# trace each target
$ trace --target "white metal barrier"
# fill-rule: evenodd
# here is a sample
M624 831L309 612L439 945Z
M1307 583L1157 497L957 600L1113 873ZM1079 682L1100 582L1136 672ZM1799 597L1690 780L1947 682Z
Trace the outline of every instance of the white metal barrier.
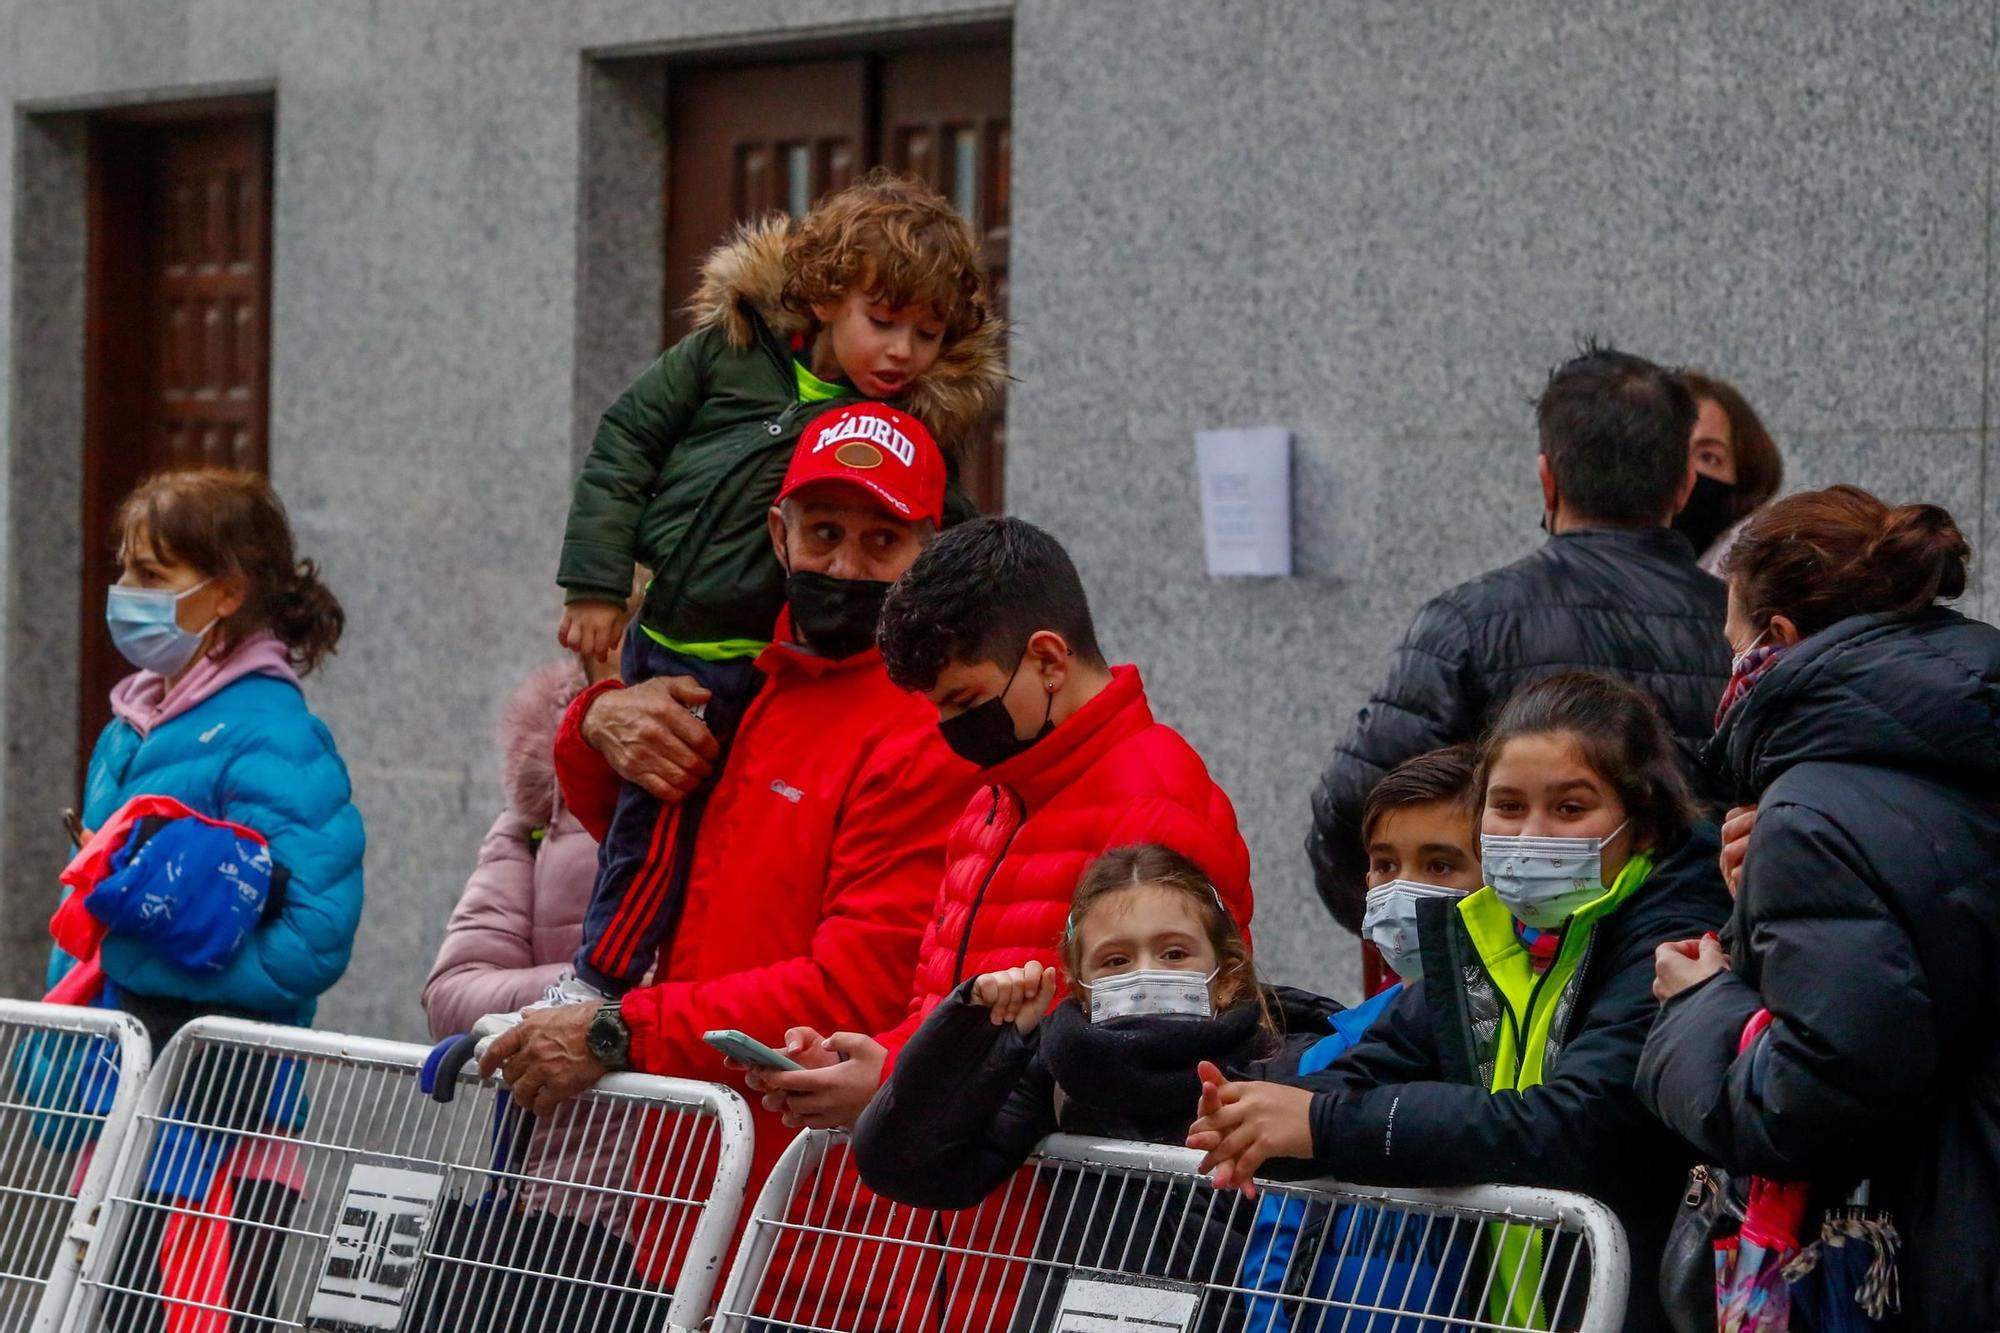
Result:
M719 1304L717 1330L835 1333L986 1330L1125 1333L1224 1330L1230 1333L1437 1333L1441 1330L1567 1329L1606 1333L1622 1325L1630 1264L1622 1228L1604 1205L1578 1195L1533 1188L1490 1186L1443 1190L1382 1189L1327 1182L1261 1185L1258 1199L1215 1190L1195 1172L1200 1154L1182 1149L1054 1135L1033 1161L977 1209L939 1213L889 1203L859 1186L845 1137L811 1130L792 1142L748 1216L742 1247Z
M145 1031L129 1016L107 1011L0 999L0 1329L49 1328L70 1297L111 1174L117 1146L128 1132L151 1058Z
M102 1225L62 1327L72 1331L222 1333L271 1330L689 1330L705 1319L741 1206L753 1143L748 1111L736 1093L717 1085L628 1074L610 1076L539 1124L468 1067L448 1104L424 1095L419 1085L426 1047L220 1018L202 1018L175 1035L147 1083L109 1188Z

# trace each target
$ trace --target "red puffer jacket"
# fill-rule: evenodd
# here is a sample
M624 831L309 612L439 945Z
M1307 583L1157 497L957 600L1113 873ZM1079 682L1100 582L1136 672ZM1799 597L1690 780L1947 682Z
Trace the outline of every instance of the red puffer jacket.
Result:
M757 661L769 678L739 728L703 819L681 922L660 963L661 982L627 993L620 1008L632 1031L631 1058L639 1071L703 1080L736 1082L701 1037L709 1029L736 1028L776 1046L789 1026L871 1031L891 1024L907 1005L916 947L936 894L947 828L978 782L977 772L943 745L932 705L891 685L875 651L835 662L809 655L787 644L787 622L781 618L777 641ZM564 796L588 830L600 837L617 794L617 776L581 736L581 720L599 689L573 703L556 740L556 765ZM633 1229L642 1267L653 1280L671 1280L680 1228L670 1212L651 1220L636 1208ZM780 1152L794 1135L751 1096L757 1143L748 1197L753 1200ZM683 1164L662 1162L659 1171L676 1172Z
M1116 847L1156 841L1189 856L1208 873L1233 917L1247 930L1253 906L1248 853L1231 803L1184 738L1152 717L1138 669L1120 665L1103 691L1025 752L984 773L988 785L974 796L950 833L944 875L918 963L908 1013L899 1028L878 1037L895 1055L924 1019L965 978L1035 960L1054 965L1076 884L1091 859ZM868 1194L850 1169L795 1210L794 1223L852 1227L858 1238L813 1249L816 1267L876 1275L844 1284L836 1327L878 1327L908 1333L1007 1327L1021 1296L1022 1265L957 1257L991 1251L1026 1256L1040 1233L1044 1200L1030 1170L977 1208L924 1221L925 1215ZM818 1307L780 1282L772 1307L778 1315L819 1325ZM838 1220L854 1200L868 1200L863 1220Z
M1029 749L985 774L988 785L973 798L951 832L933 920L924 934L909 1013L895 1031L880 1038L894 1053L929 1012L965 978L1038 960L1053 964L1077 882L1090 861L1110 848L1160 842L1187 856L1206 871L1246 937L1253 908L1248 853L1231 803L1193 749L1174 729L1154 721L1137 667L1113 667L1112 681L1103 691Z

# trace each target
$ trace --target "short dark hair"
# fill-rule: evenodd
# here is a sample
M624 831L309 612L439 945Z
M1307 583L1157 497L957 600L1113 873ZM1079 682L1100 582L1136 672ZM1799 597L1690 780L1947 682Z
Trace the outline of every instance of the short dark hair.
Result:
M1501 707L1482 743L1478 788L1482 806L1494 764L1507 741L1531 735L1565 734L1573 738L1592 769L1616 790L1633 827L1633 846L1660 849L1679 841L1698 814L1666 722L1652 696L1631 683L1600 671L1570 671L1541 679L1519 690Z
M1441 803L1463 809L1470 817L1476 813L1478 748L1468 743L1432 751L1406 760L1376 782L1365 800L1361 829L1364 845L1373 836L1378 821L1393 811Z
M1574 358L1555 368L1535 407L1541 453L1547 458L1560 494L1580 517L1610 522L1659 525L1668 521L1689 469L1691 436L1698 414L1693 396L1673 373L1646 359L1591 342Z
M1101 668L1104 664L1082 583L1065 549L1045 531L1014 517L991 517L966 521L942 533L927 546L886 597L877 638L890 679L903 690L928 691L949 663L985 661L1008 667L1018 662L1034 632L1047 629L1060 634L1081 662Z

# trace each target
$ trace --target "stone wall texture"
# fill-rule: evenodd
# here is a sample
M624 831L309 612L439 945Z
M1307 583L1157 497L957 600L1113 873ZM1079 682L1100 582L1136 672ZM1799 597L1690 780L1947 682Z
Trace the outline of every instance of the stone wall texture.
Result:
M0 990L35 990L72 772L80 475L84 116L113 105L262 90L277 104L270 457L274 479L351 615L343 652L309 690L345 752L369 830L368 909L352 970L321 1009L324 1026L415 1037L420 981L499 798L491 722L503 691L552 649L554 553L579 440L607 398L657 351L662 86L672 60L709 50L1010 19L1016 84L1009 507L1067 541L1086 577L1111 655L1143 664L1159 715L1186 731L1238 803L1255 855L1261 961L1273 978L1353 994L1356 946L1318 907L1301 849L1311 783L1418 602L1537 541L1530 395L1582 334L1737 380L1773 426L1798 486L1842 480L1949 505L1990 558L2000 509L1991 474L1996 0L1782 6L1652 0L1623 3L1117 0L825 0L811 7L766 0L0 0L0 215L10 222L0 261L0 533ZM1191 435L1200 428L1266 423L1297 434L1296 578L1214 581L1203 574Z

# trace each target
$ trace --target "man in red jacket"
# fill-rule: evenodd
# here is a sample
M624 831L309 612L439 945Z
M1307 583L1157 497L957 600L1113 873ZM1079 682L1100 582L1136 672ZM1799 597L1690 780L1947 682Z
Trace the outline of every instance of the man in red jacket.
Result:
M536 1008L484 1052L482 1070L500 1069L520 1103L542 1116L614 1068L709 1080L723 1075L722 1058L701 1040L710 1028L774 1035L806 1013L830 1027L886 1026L907 1007L909 974L942 870L946 831L978 781L974 769L946 748L929 705L892 685L872 640L882 596L915 559L943 511L946 469L934 443L914 418L866 403L823 415L802 436L769 521L773 546L788 572L786 608L758 665L768 679L741 722L696 843L684 912L652 983L612 1003ZM645 715L699 701L682 684L663 680L620 692L616 681L591 688L571 704L557 736L556 766L566 800L595 836L609 819L620 779L604 751L628 761ZM771 1116L760 1114L750 1198L791 1135ZM641 1267L655 1280L667 1277L671 1256L645 1253Z
M787 1031L786 1050L808 1069L784 1073L752 1072L747 1079L787 1126L842 1127L856 1121L903 1044L930 1011L967 978L1036 960L1053 967L1076 885L1088 862L1112 847L1164 843L1200 864L1246 934L1253 907L1248 855L1231 803L1182 736L1154 720L1136 667L1106 665L1074 563L1052 536L1018 519L998 518L962 523L929 545L885 601L879 639L891 680L935 704L944 740L979 769L984 783L957 819L901 1023L872 1037L855 1029L824 1038L810 1025ZM814 1267L851 1273L826 1316L828 1298L790 1279L794 1268L774 1257L761 1308L778 1322L917 1330L1004 1326L1019 1294L1019 1266L956 1259L950 1250L1011 1252L1040 1233L1042 1201L1031 1183L999 1203L944 1223L913 1221L910 1211L867 1195L846 1176L794 1204L794 1224L859 1226L861 1239L814 1244ZM934 1243L912 1247L913 1233Z
M1092 858L1115 847L1153 842L1181 851L1204 869L1247 934L1253 905L1247 850L1231 803L1182 736L1153 719L1136 666L1106 666L1078 572L1059 542L1018 518L992 518L961 524L927 547L885 602L879 641L890 679L935 704L944 740L981 771L984 784L956 821L903 1022L873 1038L851 1031L824 1038L807 1026L787 1032L787 1051L812 1068L796 1073L757 1073L749 1081L790 1126L851 1126L910 1033L946 995L967 978L1036 960L1053 967L1076 883Z

